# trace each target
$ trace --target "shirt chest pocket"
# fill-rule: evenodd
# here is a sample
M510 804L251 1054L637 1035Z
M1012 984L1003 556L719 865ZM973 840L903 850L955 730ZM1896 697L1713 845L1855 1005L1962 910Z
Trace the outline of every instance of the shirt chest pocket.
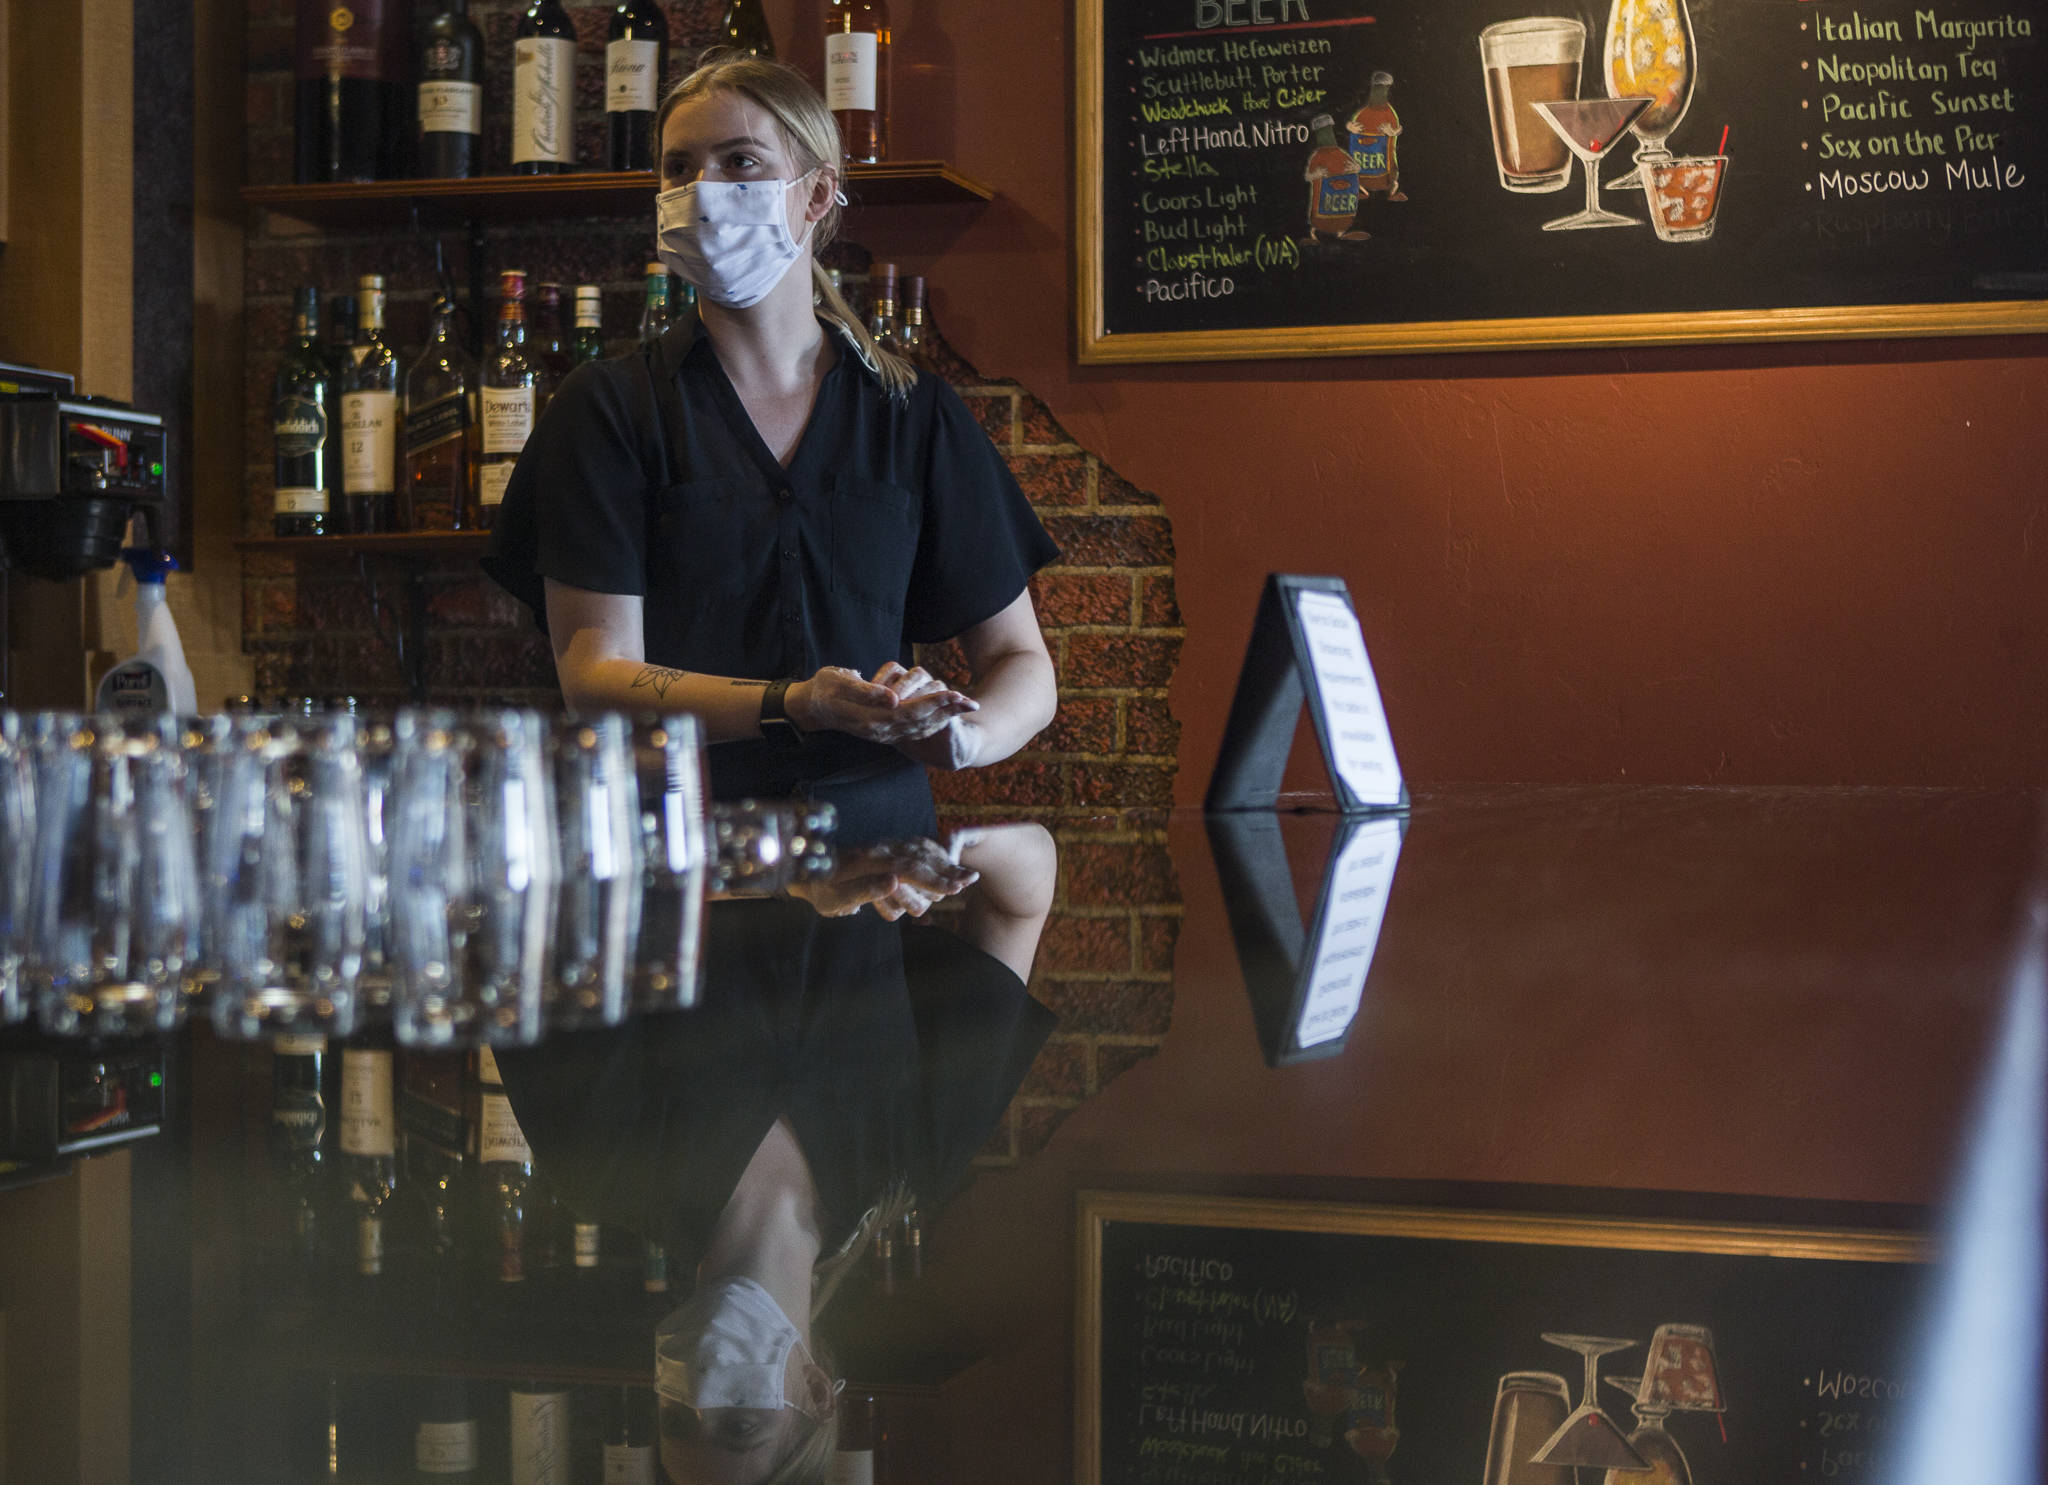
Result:
M830 506L832 579L834 594L897 617L903 613L922 522L918 502L910 491L886 482L843 476L834 485Z
M697 607L752 590L773 562L776 550L775 501L760 481L741 478L695 480L667 488L659 497L648 557L648 596Z

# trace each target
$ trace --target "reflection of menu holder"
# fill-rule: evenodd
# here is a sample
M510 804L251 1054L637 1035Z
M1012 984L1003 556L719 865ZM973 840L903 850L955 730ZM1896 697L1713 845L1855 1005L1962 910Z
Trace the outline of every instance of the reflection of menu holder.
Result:
M1306 702L1340 811L1346 814L1407 809L1409 799L1392 746L1377 685L1342 579L1271 573L1264 588L1205 805L1209 811L1275 809L1301 707Z
M1265 1060L1275 1068L1341 1053L1357 1013L1377 941L1408 817L1397 813L1347 820L1339 829L1325 865L1311 921L1305 930L1296 902L1278 814L1232 812L1205 817L1232 931Z

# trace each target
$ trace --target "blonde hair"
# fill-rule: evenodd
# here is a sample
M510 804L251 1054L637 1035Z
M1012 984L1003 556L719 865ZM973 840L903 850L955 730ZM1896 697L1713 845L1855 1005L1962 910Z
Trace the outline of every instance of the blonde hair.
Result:
M704 53L697 67L670 90L657 112L654 135L658 153L668 119L676 107L721 89L739 94L765 109L777 122L801 175L829 165L836 170L843 153L836 121L822 98L803 75L787 65L731 48L714 48ZM841 211L836 199L814 228L810 241L814 300L822 315L838 326L893 397L908 397L918 375L911 363L878 345L858 316L832 284L818 256L836 237Z

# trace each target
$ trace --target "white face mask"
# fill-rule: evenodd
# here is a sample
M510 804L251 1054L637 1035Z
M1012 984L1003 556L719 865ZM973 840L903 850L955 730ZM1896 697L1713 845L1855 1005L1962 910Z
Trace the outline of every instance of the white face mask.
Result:
M718 1408L779 1409L803 1404L786 1396L785 1381L792 1353L800 1344L800 1334L765 1288L751 1279L737 1276L708 1283L662 1323L657 1332L656 1392L663 1398L699 1410Z
M802 243L790 235L785 204L788 191L809 182L814 170L793 181L699 181L664 192L657 197L658 256L665 265L714 303L728 308L747 308L759 303L775 288L802 253Z

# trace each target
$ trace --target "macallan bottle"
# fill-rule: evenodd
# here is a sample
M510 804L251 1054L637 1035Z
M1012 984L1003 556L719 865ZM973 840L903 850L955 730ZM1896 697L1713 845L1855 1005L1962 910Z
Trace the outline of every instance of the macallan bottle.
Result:
M891 31L886 0L828 0L825 22L825 97L841 129L845 160L852 163L878 163L888 157Z
M514 174L560 173L571 168L575 161L574 120L576 30L559 0L533 0L519 19L514 48L514 90L511 159Z
M476 172L481 160L483 39L478 27L467 18L468 0L439 0L439 12L427 23L418 52L416 92L417 129L416 160L419 176L432 179L468 178Z
M1304 173L1309 186L1309 236L1311 240L1365 237L1353 231L1358 205L1358 179L1353 155L1337 144L1333 116L1324 113L1313 118L1314 148Z
M1396 140L1403 130L1388 95L1394 80L1390 73L1378 70L1371 75L1369 99L1355 113L1347 126L1360 199L1377 191L1391 201L1408 200L1400 190Z
M384 277L372 274L360 278L358 299L360 314L358 343L361 353L346 380L342 397L343 530L356 534L384 533L394 529L398 472L400 367L385 335L386 294Z
M429 341L407 374L405 397L405 434L406 464L401 515L406 530L465 530L472 522L469 496L476 430L471 414L472 372L453 334L454 305L438 297L433 307Z
M511 270L500 274L501 300L496 344L483 363L480 393L481 449L478 468L477 525L488 530L494 523L517 459L532 430L538 409L540 370L526 352L525 271Z
M772 60L775 56L773 41L762 7L762 0L732 0L726 8L717 33L720 44L749 52L759 57Z
M274 534L280 537L317 536L328 532L331 495L330 385L333 373L317 338L319 294L315 287L303 286L295 291L294 337L279 365L274 384L272 408L274 451Z
M651 170L654 165L653 123L667 77L669 41L667 21L658 0L620 0L609 22L606 56L605 104L607 124L607 165L611 171Z

